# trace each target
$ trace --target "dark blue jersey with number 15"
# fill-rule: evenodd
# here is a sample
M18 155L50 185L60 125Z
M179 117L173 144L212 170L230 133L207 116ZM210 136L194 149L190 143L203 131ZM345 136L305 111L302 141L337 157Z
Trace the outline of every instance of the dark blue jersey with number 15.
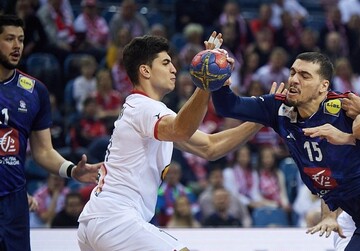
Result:
M312 138L304 135L302 129L312 127L319 126L327 123L331 124L340 130L347 133L352 133L352 126L353 120L346 116L345 112L341 107L341 99L344 95L329 92L327 99L322 102L318 111L309 118L305 119L301 118L294 107L286 105L284 95L265 95L258 97L242 97L236 96L228 87L224 87L212 94L213 101L218 114L226 117L230 117L242 120L257 122L273 128L282 138L286 143L290 153L298 167L303 181L312 192L322 197L332 211L340 207L354 217L353 218L360 226L360 142L356 140L356 145L335 145L328 143L326 139Z
M26 156L27 142L31 132L32 131L45 129L51 127L51 110L48 92L45 86L37 80L15 69L14 74L8 79L0 83L0 178L0 197L23 189L26 183L25 177L24 166Z

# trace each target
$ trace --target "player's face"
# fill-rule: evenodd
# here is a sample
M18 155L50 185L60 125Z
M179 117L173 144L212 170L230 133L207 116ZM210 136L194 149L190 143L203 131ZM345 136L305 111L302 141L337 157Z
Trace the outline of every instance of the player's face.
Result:
M318 99L320 95L320 90L324 87L320 76L318 72L320 66L317 64L297 59L293 64L290 70L290 75L288 81L288 87L287 100L290 105L298 107L305 106L312 103L312 101Z
M9 70L14 69L18 64L20 60L23 49L24 33L22 27L10 26L4 26L4 31L0 35L0 65Z
M172 65L171 59L167 52L162 52L160 53L159 53L157 58L155 58L152 64L152 66L150 70L150 79L152 84L155 89L161 96L173 90L175 86L176 76L176 70L173 64Z

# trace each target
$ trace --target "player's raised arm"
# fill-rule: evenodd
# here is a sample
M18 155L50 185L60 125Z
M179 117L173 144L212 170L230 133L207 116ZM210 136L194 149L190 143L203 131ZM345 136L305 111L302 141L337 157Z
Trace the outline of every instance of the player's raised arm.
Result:
M158 124L157 132L157 136L159 140L168 141L179 141L188 140L198 128L206 113L210 97L210 93L207 91L197 87L193 95L189 99L182 107L176 116L164 116ZM222 44L222 35L220 32L219 34L214 31L210 37L209 40L204 42L206 49L214 49ZM202 81L207 81L208 75L205 75Z

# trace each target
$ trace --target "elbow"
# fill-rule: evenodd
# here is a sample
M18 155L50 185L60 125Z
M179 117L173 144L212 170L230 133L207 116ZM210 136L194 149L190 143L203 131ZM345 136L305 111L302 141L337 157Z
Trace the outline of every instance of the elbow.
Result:
M207 148L205 152L204 153L203 159L204 158L209 161L215 161L217 160L222 156L220 155L215 151L213 147L208 147L210 148Z

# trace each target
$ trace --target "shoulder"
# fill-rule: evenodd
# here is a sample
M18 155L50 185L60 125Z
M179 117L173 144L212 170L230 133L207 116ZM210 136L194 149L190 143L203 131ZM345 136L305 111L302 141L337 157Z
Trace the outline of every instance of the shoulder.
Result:
M35 89L45 91L47 92L47 87L39 80L19 70L17 70L17 77L16 75L17 81L17 86L30 92L31 92Z

